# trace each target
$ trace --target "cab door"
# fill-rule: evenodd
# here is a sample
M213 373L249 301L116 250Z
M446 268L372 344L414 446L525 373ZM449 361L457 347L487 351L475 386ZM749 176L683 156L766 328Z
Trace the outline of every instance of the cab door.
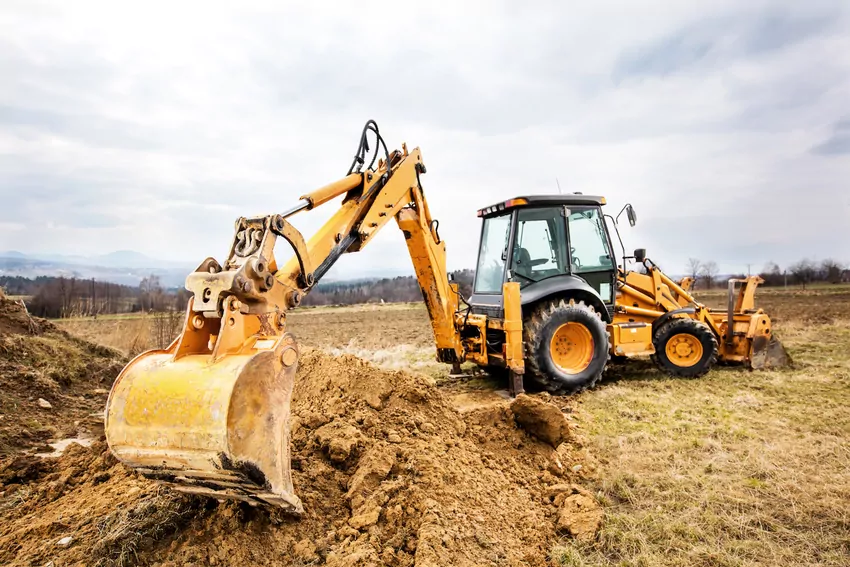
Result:
M584 279L599 295L608 308L613 305L616 271L615 260L602 213L599 207L569 206L564 208L567 220L569 240L570 272Z
M485 217L482 227L478 258L473 286L473 292L469 300L476 313L485 314L492 317L501 317L503 304L502 289L510 253L510 243L513 224L513 213L509 212L498 216Z

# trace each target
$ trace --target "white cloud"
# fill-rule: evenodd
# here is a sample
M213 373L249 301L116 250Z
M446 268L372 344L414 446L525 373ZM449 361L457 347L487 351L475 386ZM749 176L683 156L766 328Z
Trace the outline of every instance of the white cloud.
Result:
M653 2L577 4L484 2L404 4L327 2L284 7L272 2L229 5L211 3L3 2L0 18L0 250L93 254L124 248L192 264L209 255L225 254L235 217L284 209L303 193L345 174L363 122L375 117L389 143L421 146L429 171L422 181L448 247L450 268L473 266L478 236L477 208L515 195L556 191L555 177L565 190L605 194L613 210L629 200L639 209L640 225L623 233L629 247L643 245L671 271L681 270L688 255L715 260L728 270L772 260L787 264L802 256L850 258L849 150L846 129L850 91L850 23L843 2ZM363 252L343 259L332 275L342 277L409 268L403 241L391 226ZM308 234L333 212L317 210L294 220Z

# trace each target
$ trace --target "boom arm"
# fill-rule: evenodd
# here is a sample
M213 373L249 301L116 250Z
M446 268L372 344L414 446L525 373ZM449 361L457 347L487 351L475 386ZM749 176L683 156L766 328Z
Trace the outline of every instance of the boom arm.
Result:
M445 243L439 238L437 221L432 219L419 178L426 171L419 148L409 152L404 144L401 151L395 150L378 162L377 167L354 173L301 197L299 204L282 214L237 220L235 235L227 261L222 266L210 257L187 279L186 288L195 294L192 310L213 318L222 317L226 303L232 297L238 300L242 314L259 317L262 324L277 324L281 330L285 327L285 311L297 306L342 254L361 250L394 217L403 232L433 327L439 360L456 361L463 354L454 325L454 315L458 307L458 289L447 281ZM309 210L343 195L340 209L307 241L286 219L302 210ZM278 267L274 254L276 236L284 237L296 254L282 267Z

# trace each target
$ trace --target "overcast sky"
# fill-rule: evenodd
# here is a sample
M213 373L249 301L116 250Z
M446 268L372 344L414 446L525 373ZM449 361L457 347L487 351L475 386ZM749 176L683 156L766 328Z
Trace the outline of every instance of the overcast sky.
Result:
M129 248L158 258L196 263L210 255L223 259L237 216L282 211L305 192L345 175L364 121L374 117L390 145L420 146L429 171L422 181L448 247L449 268L473 267L480 225L475 209L520 194L555 193L557 177L563 190L606 195L612 214L628 201L638 210L639 227L622 229L627 248L642 246L670 272L682 272L688 256L717 261L722 271L761 267L769 259L784 265L803 257L850 260L850 5L847 1L577 2L320 2L230 3L234 8L218 8L215 2L43 2L2 0L0 4L0 250L91 255ZM403 238L392 224L363 252L349 256L332 273L336 278L410 269ZM328 205L293 220L308 235L334 210Z

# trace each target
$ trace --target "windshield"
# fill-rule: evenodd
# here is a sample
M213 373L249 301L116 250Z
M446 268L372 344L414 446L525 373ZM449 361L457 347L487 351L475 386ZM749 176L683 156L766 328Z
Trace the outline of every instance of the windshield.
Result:
M602 217L598 208L584 208L572 207L569 211L569 226L572 264L574 272L583 272L609 270L613 267L613 262Z
M474 287L474 293L501 293L510 228L511 214L501 216L486 218L484 222Z

